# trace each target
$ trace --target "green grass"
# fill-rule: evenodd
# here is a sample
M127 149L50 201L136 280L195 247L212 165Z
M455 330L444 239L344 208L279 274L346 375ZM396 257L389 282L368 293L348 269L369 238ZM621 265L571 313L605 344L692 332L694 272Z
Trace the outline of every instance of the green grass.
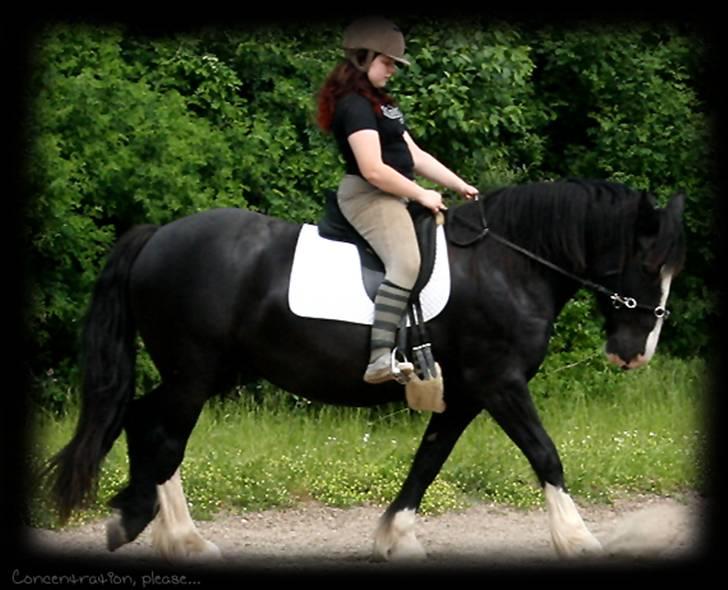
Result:
M376 409L353 409L292 402L290 396L270 389L259 402L249 397L211 403L204 411L190 441L182 475L193 518L208 519L221 511L240 511L289 506L311 500L342 507L366 503L385 506L397 495L429 417L395 406ZM530 385L544 425L560 451L570 492L582 502L608 502L619 496L640 493L675 494L700 487L703 475L703 410L708 387L704 361L658 358L641 370L622 374L594 357L571 363L564 356L548 363ZM542 493L525 458L488 415L482 414L471 424L423 500L422 511L430 514L463 508L476 501L497 502L520 507L541 505ZM123 436L106 459L97 502L74 518L74 524L106 515L105 503L125 483L128 467ZM30 464L38 465L71 438L77 414L73 412L62 420L39 414ZM38 487L31 500L31 516L36 526L57 526L43 489Z

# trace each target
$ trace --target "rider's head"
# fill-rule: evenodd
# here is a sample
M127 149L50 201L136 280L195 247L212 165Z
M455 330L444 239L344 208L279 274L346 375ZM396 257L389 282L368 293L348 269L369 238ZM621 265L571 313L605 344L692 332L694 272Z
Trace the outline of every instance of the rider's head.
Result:
M379 54L389 57L396 62L406 65L411 65L405 56L405 42L403 34L397 26L389 20L379 17L367 17L356 20L345 29L343 37L343 47L349 60L361 71L367 71L375 57Z

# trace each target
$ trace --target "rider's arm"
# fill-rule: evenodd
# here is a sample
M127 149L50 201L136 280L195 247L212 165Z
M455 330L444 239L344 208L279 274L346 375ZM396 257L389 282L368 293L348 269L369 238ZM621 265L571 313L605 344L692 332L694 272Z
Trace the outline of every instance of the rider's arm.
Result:
M382 161L379 135L377 131L370 129L363 129L348 136L348 142L352 149L362 176L370 183L384 192L414 200L431 209L438 210L442 205L441 196L435 191L425 189L403 175Z
M429 153L421 149L414 141L408 132L404 132L404 138L408 146L414 162L414 169L416 173L444 187L454 191L466 197L471 198L478 194L478 190L467 183Z

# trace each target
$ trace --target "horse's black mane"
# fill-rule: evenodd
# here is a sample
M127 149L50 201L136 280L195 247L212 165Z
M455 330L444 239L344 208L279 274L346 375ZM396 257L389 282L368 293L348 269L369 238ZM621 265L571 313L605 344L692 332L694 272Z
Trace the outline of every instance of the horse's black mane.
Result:
M578 271L584 270L589 256L589 249L598 250L601 246L617 244L623 255L619 257L619 267L624 263L624 254L632 250L634 226L641 194L622 185L600 181L571 180L537 183L498 189L486 195L485 209L488 220L494 231L503 232L504 236L547 257L568 259Z
M502 236L554 262L566 264L576 271L584 271L591 254L609 248L615 252L615 270L621 270L628 256L634 251L636 231L641 203L655 204L649 193L634 190L622 184L596 180L568 179L563 181L533 183L496 189L486 194L482 204L489 227ZM679 260L683 254L683 247L675 244L680 232L677 227L671 232L660 232L658 239L666 242L653 246L665 254L664 264L679 266ZM470 210L454 214L468 220L470 225L479 217L478 202L462 206Z

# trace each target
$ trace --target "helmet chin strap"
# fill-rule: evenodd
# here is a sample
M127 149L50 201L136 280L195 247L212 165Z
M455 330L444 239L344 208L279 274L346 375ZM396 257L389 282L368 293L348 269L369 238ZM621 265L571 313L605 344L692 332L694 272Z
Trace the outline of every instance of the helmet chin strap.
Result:
M367 50L367 54L361 62L357 58L357 50L347 50L346 55L350 62L361 72L366 73L370 66L376 56L376 52L372 50Z

